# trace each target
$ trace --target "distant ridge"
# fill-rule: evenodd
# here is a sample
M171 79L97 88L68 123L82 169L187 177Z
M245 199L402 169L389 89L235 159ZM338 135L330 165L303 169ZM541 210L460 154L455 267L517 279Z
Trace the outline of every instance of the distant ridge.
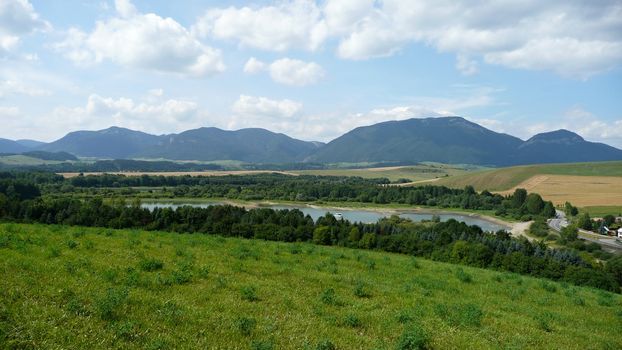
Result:
M567 130L559 130L536 135L526 141L509 135L495 132L460 117L443 117L384 122L369 126L357 128L332 141L309 157L308 161L323 162L343 162L404 161L434 161L446 163L462 163L497 166L568 162L595 161L622 160L622 151L604 144L585 141L581 136Z
M17 142L0 138L0 153L19 153L33 150L23 144L35 145L34 150L53 152L67 152L80 157L90 157L102 159L157 159L206 161L233 160L251 163L284 163L307 162L327 163L402 162L418 162L427 161L494 166L505 166L529 164L622 160L622 150L600 143L586 141L581 136L567 130L559 130L538 134L525 141L511 135L495 132L458 116L389 121L354 129L328 143L301 141L282 134L259 128L253 128L231 131L210 127L199 128L175 134L157 135L116 127L95 131L81 131L71 132L59 140L46 144L25 140Z

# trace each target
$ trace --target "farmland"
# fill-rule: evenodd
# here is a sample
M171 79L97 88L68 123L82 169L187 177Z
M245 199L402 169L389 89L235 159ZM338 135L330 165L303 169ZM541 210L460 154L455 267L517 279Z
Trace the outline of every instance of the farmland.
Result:
M603 209L589 208L607 206L615 212L622 208L622 162L599 162L591 163L554 164L522 166L482 171L440 179L434 184L458 188L471 184L477 191L486 189L503 193L509 193L516 188L524 188L531 192L536 192L542 195L546 200L550 200L557 204L563 204L566 200L593 213L601 213Z
M2 224L0 228L0 268L4 277L0 282L0 343L10 348L227 348L270 349L274 348L343 349L359 348L408 349L421 345L431 348L620 348L622 297L612 293L507 273L448 264L394 254L298 243L281 243L214 236L44 225Z

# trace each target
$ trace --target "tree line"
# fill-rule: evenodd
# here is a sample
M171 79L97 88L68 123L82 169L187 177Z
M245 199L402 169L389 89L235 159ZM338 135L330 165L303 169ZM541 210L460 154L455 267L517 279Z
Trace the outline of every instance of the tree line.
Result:
M551 201L544 201L537 193L528 193L523 189L517 189L512 195L504 196L487 191L477 192L470 186L460 189L429 185L412 187L398 186L390 186L388 178L366 179L358 177L314 176L309 175L293 176L276 174L235 175L225 176L129 176L105 174L96 176L80 176L61 181L51 180L46 188L48 192L80 192L97 193L96 189L127 188L127 195L135 195L140 187L157 188L162 196L205 198L223 198L239 200L264 200L344 202L351 202L377 204L397 204L493 211L495 215L526 221L536 217L554 217L555 209Z
M622 274L618 258L611 259L606 265L590 264L571 250L550 249L543 243L533 243L523 238L519 239L512 238L507 232L501 231L495 233L485 232L477 226L470 226L456 221L417 223L397 217L383 219L373 224L356 223L337 219L329 214L314 220L299 210L247 209L241 207L222 205L199 208L186 206L175 209L169 208L158 208L151 211L141 207L139 199L128 204L122 197L107 202L100 198L81 200L69 197L43 197L32 191L38 187L22 179L9 180L3 179L0 184L0 218L5 221L102 227L119 229L126 228L200 234L212 234L288 242L310 242L323 245L335 245L415 255L435 260L512 272L557 280L619 292Z

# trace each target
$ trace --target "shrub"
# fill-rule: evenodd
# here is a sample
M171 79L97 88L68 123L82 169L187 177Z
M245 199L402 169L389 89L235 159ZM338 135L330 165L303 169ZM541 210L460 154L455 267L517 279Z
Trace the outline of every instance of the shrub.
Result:
M254 318L244 317L240 317L236 319L234 323L236 328L242 335L246 336L250 336L255 327L257 322Z
M356 315L352 314L348 314L344 319L344 325L354 328L358 328L362 326L362 322L361 321Z
M319 341L315 348L317 350L334 350L338 349L336 347L330 340L327 339Z
M243 300L248 300L246 301L254 302L259 300L256 289L254 286L245 286L241 288L241 295Z
M551 323L553 316L550 312L546 312L536 316L535 319L537 326L542 330L546 332L552 332L553 330Z
M109 288L104 295L96 300L95 304L97 312L102 320L109 321L117 320L119 316L119 310L126 301L128 297L128 289L119 289Z
M274 349L274 345L273 345L272 341L262 340L253 340L250 346L251 350L270 350Z
M73 249L77 248L78 244L76 241L72 240L68 240L66 244L69 249Z
M557 286L556 288L555 284L544 281L543 280L540 284L541 288L549 292L554 293L557 291Z
M360 282L357 282L354 288L354 292L353 292L356 297L363 298L367 298L371 297L371 294L367 289L363 283L359 281Z
M456 276L461 282L466 283L471 283L472 281L472 276L464 271L462 268L459 268L456 272Z
M481 321L483 317L483 312L480 307L474 304L468 303L469 304L446 306L448 305L440 304L436 305L436 311L437 315L453 326L472 327L478 327L481 325Z
M409 350L428 349L429 345L428 336L421 327L412 325L403 332L398 340L397 344L396 349L401 350Z
M327 305L336 305L337 303L337 299L336 294L334 289L330 288L324 290L320 296L320 298L321 302Z
M142 270L147 272L151 272L155 271L160 270L163 268L164 264L162 261L152 258L148 258L150 259L145 259L141 261L140 261L139 265Z

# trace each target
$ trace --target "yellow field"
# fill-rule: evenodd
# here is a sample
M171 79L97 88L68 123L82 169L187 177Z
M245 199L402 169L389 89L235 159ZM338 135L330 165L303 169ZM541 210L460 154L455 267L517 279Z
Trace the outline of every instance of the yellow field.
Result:
M464 167L451 165L439 164L429 164L421 164L409 166L378 167L374 168L348 169L303 170L295 171L290 171L297 174L335 176L356 176L366 178L387 178L392 181L396 181L400 179L408 179L412 181L432 180L442 178L466 174L473 171Z
M580 176L558 175L536 175L524 181L512 189L500 192L498 193L507 194L512 193L515 188L524 188L531 192L539 193L545 200L550 200L555 204L562 204L568 201L579 207L602 206L622 206L622 177L610 176Z

